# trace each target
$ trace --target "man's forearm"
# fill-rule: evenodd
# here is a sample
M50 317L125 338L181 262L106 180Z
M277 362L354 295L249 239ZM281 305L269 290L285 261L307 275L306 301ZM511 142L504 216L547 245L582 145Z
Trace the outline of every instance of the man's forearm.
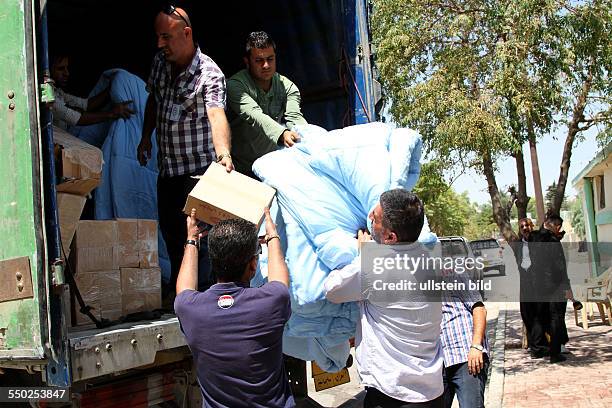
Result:
M209 113L209 117L211 125L213 144L217 158L222 154L229 154L231 150L231 131L223 109L219 108L212 108Z
M156 126L157 112L157 105L153 96L149 95L146 103L144 117L143 122L142 137L150 139L152 133Z
M486 314L487 314L485 306L481 303L479 303L474 306L472 310L473 318L473 331L472 344L482 344L485 335L486 327Z
M289 286L289 278L288 269L284 259L284 257L281 246L280 239L275 238L268 241L268 281L278 281L283 283L287 286Z
M77 125L90 125L99 123L110 120L116 119L115 115L112 112L108 111L106 112L83 112L80 118L77 123Z
M176 288L176 292L177 296L181 292L188 289L195 290L197 289L198 281L198 248L193 245L186 245L183 258L177 279Z

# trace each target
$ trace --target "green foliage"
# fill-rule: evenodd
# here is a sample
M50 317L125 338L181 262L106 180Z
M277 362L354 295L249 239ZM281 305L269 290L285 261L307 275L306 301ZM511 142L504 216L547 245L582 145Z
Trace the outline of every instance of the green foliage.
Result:
M432 162L422 165L421 175L414 191L423 201L431 230L440 236L455 235L463 235L466 224L467 224L469 215L473 210L468 198L464 195L459 195L453 191L444 179L442 173L443 169L439 162Z
M579 133L595 125L604 129L600 136L600 144L609 139L612 117L610 92L612 85L608 75L612 68L612 0L515 0L501 1L479 0L373 0L372 30L376 49L376 58L385 94L391 104L390 113L398 124L415 128L422 134L427 151L449 163L471 167L487 176L491 187L495 181L491 175L497 158L516 154L527 138L549 133L562 120ZM498 206L494 212L498 227L508 233L505 209ZM581 94L585 94L584 105L576 111ZM483 158L492 157L492 164Z
M572 201L570 205L570 209L572 213L571 219L571 223L574 229L575 233L579 236L581 240L584 240L586 235L584 216L582 208L582 202L578 197Z
M545 209L547 210L552 207L552 204L556 195L556 191L557 185L554 180L551 185L547 187L546 192L544 197ZM561 210L566 211L570 209L568 204L566 195L564 195L561 206Z

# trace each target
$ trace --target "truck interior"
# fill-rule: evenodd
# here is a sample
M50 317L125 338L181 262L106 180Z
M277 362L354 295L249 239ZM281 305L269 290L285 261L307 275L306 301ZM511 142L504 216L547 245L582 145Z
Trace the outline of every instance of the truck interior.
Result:
M347 17L346 7L354 2L319 0L307 1L263 0L255 2L176 2L177 7L184 7L190 16L196 38L201 49L219 65L227 78L243 68L244 43L248 32L263 30L271 35L277 46L277 70L292 80L301 89L303 110L307 121L330 130L355 123L353 102L351 95L358 85L348 68L355 56L355 40L343 22L346 18L354 18L354 14ZM123 68L147 80L152 59L156 51L156 40L153 27L154 17L162 9L161 2L148 0L119 1L115 0L49 0L47 4L50 49L69 53L71 57L71 75L69 91L77 95L87 95L103 71L110 68Z

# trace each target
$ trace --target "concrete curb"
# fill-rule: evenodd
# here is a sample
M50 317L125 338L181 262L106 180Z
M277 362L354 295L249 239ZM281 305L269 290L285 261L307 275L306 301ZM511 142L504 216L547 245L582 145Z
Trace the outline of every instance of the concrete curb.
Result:
M485 406L489 408L499 408L503 407L504 380L505 374L504 364L505 360L506 314L506 305L503 305L503 311L500 307L495 330L495 338L491 353L492 355L488 385L485 394Z

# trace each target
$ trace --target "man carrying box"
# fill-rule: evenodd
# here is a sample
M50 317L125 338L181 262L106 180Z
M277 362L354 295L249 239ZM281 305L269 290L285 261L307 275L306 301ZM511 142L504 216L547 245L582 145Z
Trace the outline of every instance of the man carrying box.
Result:
M212 59L201 52L194 39L189 17L183 9L169 6L158 14L155 20L155 28L160 52L155 56L147 86L149 93L145 111L142 138L138 148L138 158L142 166L146 163L152 150L151 137L153 129L157 130L159 152L158 161L160 168L157 184L158 209L160 228L168 250L171 264L171 277L169 285L164 287L166 298L175 285L183 250L185 228L182 210L188 195L198 181L192 177L202 175L215 159L230 172L233 168L230 152L230 130L225 114L225 79L223 73ZM206 288L211 282L206 248L200 253L200 288Z
M217 283L204 292L195 291L198 285L197 265L199 233L196 220L196 210L192 209L187 221L188 234L176 288L175 310L193 357L204 401L204 407L246 407L287 408L295 406L283 364L282 341L284 327L291 314L291 308L288 288L289 278L279 237L268 209L265 210L266 235L263 241L268 247L268 283L258 288L250 288L249 283L256 272L261 246L257 236L258 229L255 224L242 219L232 219L221 221L213 227L208 236L208 243L213 271L217 277Z

